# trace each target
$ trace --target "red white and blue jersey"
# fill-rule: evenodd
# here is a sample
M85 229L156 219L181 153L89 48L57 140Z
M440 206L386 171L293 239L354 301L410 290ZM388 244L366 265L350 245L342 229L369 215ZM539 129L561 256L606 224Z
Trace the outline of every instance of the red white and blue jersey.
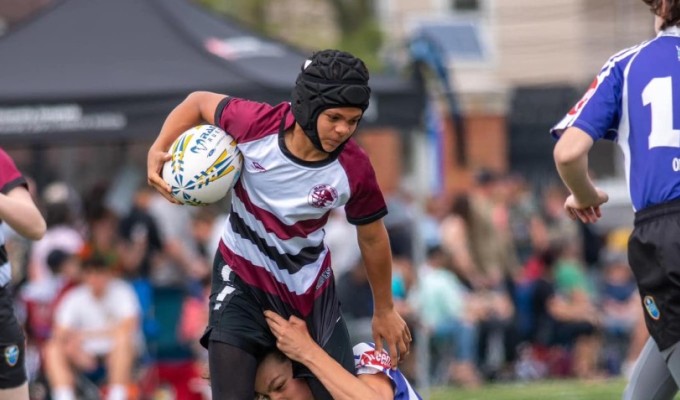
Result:
M4 150L0 148L0 193L6 195L13 189L20 186L28 187L25 179L18 170L14 162ZM5 238L1 229L0 230L0 287L6 286L11 280L11 269L5 245ZM2 224L1 219L0 224Z
M419 394L413 389L408 381L398 369L394 370L391 369L391 359L387 351L383 350L378 357L375 354L375 347L373 343L362 342L353 347L356 375L382 373L388 376L391 380L394 391L394 400L422 400Z
M349 142L338 156L316 162L309 162L297 158L286 149L283 132L295 123L289 103L282 103L276 106L228 97L221 103L216 112L215 123L234 137L244 158L241 176L232 193L231 211L225 225L220 245L220 252L229 268L246 283L265 308L271 308L285 317L296 315L306 319L317 343L324 344L340 316L339 305L335 291L330 251L324 243L324 228L332 208L344 207L349 223L366 224L382 218L388 211L368 157L353 140Z
M550 132L557 137L569 126L579 127L595 140L604 139L615 140L623 151L626 177L634 210L639 211L650 206L680 198L680 27L670 27L659 33L656 38L620 52L609 59L591 85L585 95Z

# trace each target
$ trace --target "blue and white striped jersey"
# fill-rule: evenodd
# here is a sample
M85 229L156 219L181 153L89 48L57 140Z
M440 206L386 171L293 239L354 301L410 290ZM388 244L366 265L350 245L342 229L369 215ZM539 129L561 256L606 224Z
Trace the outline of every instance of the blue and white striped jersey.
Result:
M384 349L380 355L376 357L374 344L365 342L357 344L353 347L356 375L383 373L389 377L392 382L394 390L394 400L421 400L422 399L398 369L394 370L390 368L391 364L391 360L389 355Z
M607 61L583 97L551 131L556 138L569 126L579 127L595 140L603 139L615 140L623 151L626 177L634 210L639 211L647 207L680 198L680 27L669 27L658 34L656 38L617 53Z

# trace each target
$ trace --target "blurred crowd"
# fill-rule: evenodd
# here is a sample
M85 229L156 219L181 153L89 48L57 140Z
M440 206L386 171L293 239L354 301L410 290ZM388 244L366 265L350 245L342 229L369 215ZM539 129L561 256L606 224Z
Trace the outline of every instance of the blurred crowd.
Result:
M400 311L422 343L417 342L402 368L406 375L418 382L418 369L425 367L430 384L474 387L495 380L530 380L567 377L590 379L631 374L634 363L647 337L639 295L627 258L626 247L631 227L623 226L604 232L568 218L562 206L568 194L560 183L534 188L522 176L482 170L476 173L473 186L464 192L429 199L422 213L407 193L389 197L388 202L389 214L386 218L394 259L392 288ZM343 253L342 260L333 258L341 302L354 341L370 340L371 299L369 286L356 249L346 240L351 234L340 215L327 229L328 244L334 254ZM427 352L427 358L418 357L418 352ZM424 360L430 365L424 366L417 360Z
M430 384L474 387L493 380L530 380L570 376L588 378L627 374L647 337L637 291L625 254L629 226L603 233L567 217L562 208L567 193L560 184L534 189L523 177L480 170L470 189L452 196L432 197L422 208L408 192L387 196L389 213L385 220L393 253L392 291L399 311L408 322L415 338L412 352L401 367L405 375L422 386L423 367ZM132 398L203 400L210 398L205 375L207 353L197 343L207 322L211 266L227 208L223 203L206 207L174 206L145 185L139 188L125 213L107 206L107 185L98 185L80 194L63 182L53 182L35 193L49 227L44 239L31 243L9 233L7 247L13 262L17 310L28 336L31 399L44 399L75 393L81 398L96 398L102 392L124 388ZM353 342L371 341L372 296L353 229L340 210L332 211L326 230L326 242L332 253L337 288Z

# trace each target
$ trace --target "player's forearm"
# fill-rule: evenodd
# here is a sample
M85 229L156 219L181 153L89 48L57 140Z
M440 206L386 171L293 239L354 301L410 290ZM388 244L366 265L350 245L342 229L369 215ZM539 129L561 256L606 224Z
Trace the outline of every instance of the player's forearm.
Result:
M183 101L174 108L168 115L157 138L151 147L154 150L167 151L176 138L182 133L192 127L200 124L204 121L201 115L199 106L197 103L197 93L192 93Z
M588 175L587 156L586 154L579 159L569 162L556 164L558 172L562 180L576 199L583 201L583 200L597 197L597 192Z
M564 183L578 200L583 200L597 197L597 192L588 175L588 153L593 144L593 140L586 133L579 129L571 127L567 129L555 146L554 153L555 164L559 174Z
M385 234L385 239L377 240L370 243L360 243L360 246L367 275L373 293L374 305L375 311L382 311L394 309L393 298L391 288L392 273L391 256L389 242Z
M388 233L381 219L368 224L357 226L358 242L367 276L369 282L372 290L374 303L374 308L375 312L389 311L393 310L394 304L391 290L392 268L392 261Z
M321 348L316 344L305 354L304 359L300 361L307 367L329 392L334 400L379 400L382 398L372 388L342 367L338 362L333 359Z
M8 195L0 194L0 219L6 222L11 228L24 237L33 240L40 240L46 231L46 223L40 212L34 204L28 191L22 188L14 188Z

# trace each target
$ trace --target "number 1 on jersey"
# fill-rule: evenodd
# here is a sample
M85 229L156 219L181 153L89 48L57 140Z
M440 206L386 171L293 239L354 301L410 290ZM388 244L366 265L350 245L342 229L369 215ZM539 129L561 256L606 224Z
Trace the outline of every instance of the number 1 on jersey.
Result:
M648 138L648 148L651 149L655 147L671 147L680 148L680 129L673 129L673 107L672 77L653 78L645 87L642 93L643 105L651 105L651 131Z

